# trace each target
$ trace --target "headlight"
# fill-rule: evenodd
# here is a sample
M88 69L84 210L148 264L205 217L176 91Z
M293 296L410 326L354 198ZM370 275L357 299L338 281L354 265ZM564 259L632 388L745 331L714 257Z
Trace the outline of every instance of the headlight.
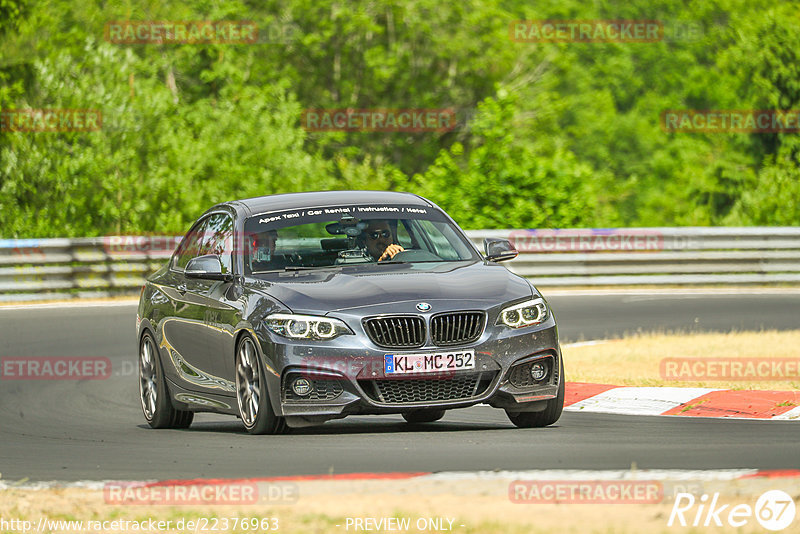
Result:
M547 307L542 298L537 298L506 308L501 311L497 321L498 325L504 325L513 328L518 328L538 324L543 322L547 319L548 313Z
M332 339L340 335L353 333L342 320L333 318L279 313L270 315L266 319L266 326L275 333L282 336L294 339L308 339L323 340Z

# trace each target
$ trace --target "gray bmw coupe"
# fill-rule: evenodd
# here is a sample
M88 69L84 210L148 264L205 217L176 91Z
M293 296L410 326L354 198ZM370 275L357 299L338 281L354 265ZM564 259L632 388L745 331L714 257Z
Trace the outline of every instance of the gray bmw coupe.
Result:
M564 404L564 374L555 319L544 298L531 283L497 263L518 255L508 240L486 238L482 255L453 220L432 202L413 194L369 191L331 191L277 195L223 203L212 207L195 222L165 266L148 278L141 294L137 316L140 399L145 418L153 428L187 428L197 411L237 415L251 434L277 433L354 414L401 414L410 423L434 422L448 410L483 403L504 410L517 427L542 427L558 421Z

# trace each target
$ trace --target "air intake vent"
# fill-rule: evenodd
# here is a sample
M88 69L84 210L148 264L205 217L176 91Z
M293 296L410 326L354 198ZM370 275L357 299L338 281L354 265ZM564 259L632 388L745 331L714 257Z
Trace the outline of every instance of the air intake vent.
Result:
M322 401L335 399L343 392L343 388L339 380L331 379L320 379L316 378L310 379L311 383L311 389L308 395L304 396L297 395L291 388L291 381L298 377L297 373L287 376L284 382L284 399L288 401Z
M360 381L361 386L370 398L377 402L388 404L404 404L424 402L454 401L468 399L483 394L490 386L497 373L491 372L485 372L457 376L445 379L426 378L406 379L384 379Z

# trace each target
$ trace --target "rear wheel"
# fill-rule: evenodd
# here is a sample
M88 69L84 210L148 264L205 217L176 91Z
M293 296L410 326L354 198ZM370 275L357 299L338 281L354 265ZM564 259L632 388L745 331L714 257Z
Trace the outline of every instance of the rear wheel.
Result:
M543 411L535 412L512 412L506 411L508 417L513 424L520 428L525 428L544 427L555 423L561 416L563 409L565 393L565 381L563 363L561 361L559 378L560 382L557 395L555 399L548 400L546 407Z
M240 416L247 431L252 434L277 434L285 432L287 428L284 417L277 417L270 403L263 366L260 362L256 348L250 336L244 336L238 343L236 358L236 390Z
M445 415L445 410L424 409L426 410L419 410L402 414L403 418L409 423L426 423L438 421Z
M142 337L140 344L139 359L139 385L140 399L143 413L149 425L153 428L188 428L193 420L194 412L177 410L172 405L158 354L151 333L145 333Z

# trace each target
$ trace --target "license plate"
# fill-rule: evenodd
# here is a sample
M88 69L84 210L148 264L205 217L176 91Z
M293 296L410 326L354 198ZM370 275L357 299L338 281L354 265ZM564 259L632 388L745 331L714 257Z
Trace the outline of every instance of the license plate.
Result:
M418 373L425 373L471 369L475 369L475 357L474 350L461 350L463 351L414 354L385 354L385 375L391 375Z

